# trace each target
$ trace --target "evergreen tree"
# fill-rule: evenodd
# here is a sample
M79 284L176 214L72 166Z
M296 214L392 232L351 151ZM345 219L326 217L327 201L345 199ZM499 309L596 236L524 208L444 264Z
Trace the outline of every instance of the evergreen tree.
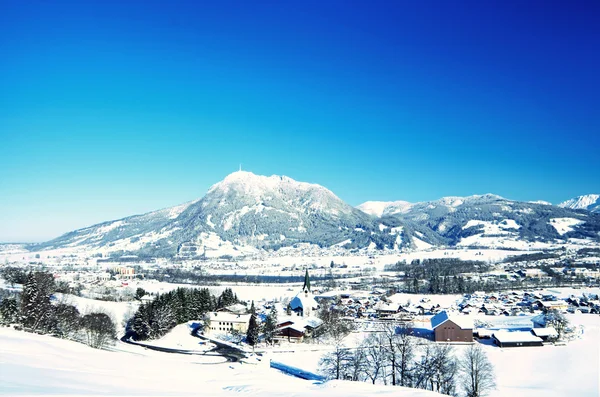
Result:
M150 314L150 309L149 305L143 304L138 309L133 318L131 329L135 334L135 340L145 340L149 338L151 329L150 324L150 319L149 312Z
M37 281L33 272L30 272L27 276L26 282L23 286L23 291L21 301L21 308L22 322L25 327L32 327L36 323L37 313L36 301L38 300L39 291L38 290Z
M226 288L220 296L219 295L218 302L218 308L224 308L229 306L238 302L237 296L234 294L231 288Z
M253 347L258 343L259 335L259 328L256 314L254 305L254 301L252 301L251 310L251 315L247 332L246 337L246 342Z
M269 313L266 317L263 329L265 341L268 343L273 343L274 338L278 322L277 319L277 311L275 305L273 305Z
M46 331L51 328L53 313L53 308L50 302L50 298L54 290L54 279L51 274L43 272L30 272L24 285L21 303L21 312L23 325L34 330L41 329Z
M8 324L14 323L18 321L19 308L17 302L15 298L4 298L0 303L0 314L3 323Z

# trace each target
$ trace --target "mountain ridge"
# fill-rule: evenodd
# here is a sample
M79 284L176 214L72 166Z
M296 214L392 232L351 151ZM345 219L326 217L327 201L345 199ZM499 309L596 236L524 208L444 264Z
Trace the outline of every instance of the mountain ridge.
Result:
M237 171L211 186L203 197L175 206L94 225L67 233L47 242L30 246L32 250L75 247L85 247L107 253L116 252L154 257L191 257L242 256L305 244L349 250L383 250L424 249L434 246L493 246L504 240L508 248L524 247L528 242L564 240L570 238L600 239L600 215L577 210L542 204L512 201L493 194L476 195L465 197L446 197L429 202L409 203L404 201L376 202L356 208L343 201L327 188L317 184L296 181L286 176L263 176L244 171Z
M560 207L563 208L578 209L582 209L593 212L600 212L600 194L589 194L587 195L578 196L572 199L567 200L557 205Z

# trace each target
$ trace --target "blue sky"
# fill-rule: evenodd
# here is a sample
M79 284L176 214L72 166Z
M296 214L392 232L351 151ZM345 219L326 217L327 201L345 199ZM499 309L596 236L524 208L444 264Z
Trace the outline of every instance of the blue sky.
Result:
M0 31L0 241L42 241L90 224L174 205L203 196L207 189L243 164L244 169L264 175L277 174L324 185L353 206L370 199L419 201L492 192L511 199L559 201L600 190L600 54L600 3L596 1L460 1L371 1L233 2L21 1L1 0Z

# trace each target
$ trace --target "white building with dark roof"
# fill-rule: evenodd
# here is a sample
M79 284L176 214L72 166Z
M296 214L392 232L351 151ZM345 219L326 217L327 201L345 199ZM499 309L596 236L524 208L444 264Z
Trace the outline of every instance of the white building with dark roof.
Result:
M302 290L289 302L290 309L296 313L300 316L304 317L308 317L312 316L313 312L318 309L319 305L314 298L310 288L310 281L309 277L308 270L306 270L304 284Z

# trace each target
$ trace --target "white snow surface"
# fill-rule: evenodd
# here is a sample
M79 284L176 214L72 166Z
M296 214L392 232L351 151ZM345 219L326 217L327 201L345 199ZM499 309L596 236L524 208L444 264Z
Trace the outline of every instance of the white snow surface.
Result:
M404 201L368 201L361 204L356 207L360 210L370 215L380 217L385 214L406 213L414 204Z
M573 226L575 226L584 223L584 221L578 219L572 218L550 218L549 224L555 228L558 234L563 235L568 232L573 231Z
M432 248L432 245L418 238L414 237L413 236L412 240L418 251L419 250L426 250Z
M528 202L534 204L547 205L551 205L553 204L547 201L541 200L536 200L534 201L530 201Z
M238 395L251 396L296 397L311 396L320 397L387 396L414 397L434 397L440 394L425 391L345 381L332 381L321 384L292 377L269 367L267 362L257 362L257 365L232 363L206 365L202 356L192 356L164 353L145 354L145 349L133 350L128 346L125 351L108 351L96 350L78 343L51 337L16 331L6 328L0 328L0 380L3 395L72 395L89 396L96 395L145 396L233 396Z

